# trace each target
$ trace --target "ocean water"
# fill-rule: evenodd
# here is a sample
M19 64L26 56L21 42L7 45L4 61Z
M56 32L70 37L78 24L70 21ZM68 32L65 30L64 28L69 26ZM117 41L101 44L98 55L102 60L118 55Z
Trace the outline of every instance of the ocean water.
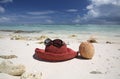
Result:
M115 41L120 42L120 25L38 25L40 24L35 25L33 24L29 25L25 24L27 25L0 25L0 31L8 31L12 30L13 31L17 30L26 31L26 32L29 31L29 33L33 33L32 34L37 32L38 34L47 35L47 34L50 35L55 35L62 38L63 36L63 38L70 35L77 35L77 39L87 39L91 36L96 36L94 37L100 40Z

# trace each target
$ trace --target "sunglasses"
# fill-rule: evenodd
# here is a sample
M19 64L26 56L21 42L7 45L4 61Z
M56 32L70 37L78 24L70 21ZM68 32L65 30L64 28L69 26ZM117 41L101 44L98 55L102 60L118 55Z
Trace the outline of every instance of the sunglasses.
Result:
M52 45L59 48L64 45L66 44L60 39L50 40L52 39L47 38L44 42L45 45L48 46Z

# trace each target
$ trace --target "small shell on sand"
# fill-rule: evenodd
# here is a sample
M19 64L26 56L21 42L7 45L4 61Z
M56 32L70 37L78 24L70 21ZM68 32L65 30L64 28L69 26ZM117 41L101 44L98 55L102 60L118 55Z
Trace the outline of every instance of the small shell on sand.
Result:
M32 72L34 73L28 72L26 72L22 74L20 78L21 79L41 79L42 75L42 73L40 72Z
M93 36L92 36L86 41L92 43L97 43L96 38Z
M71 38L77 37L77 35L73 34L73 35L68 36Z
M102 74L102 72L98 71L92 71L89 73L94 74Z
M15 55L0 55L0 58L7 59L17 58L17 56Z
M87 40L88 42L92 43L96 43L98 42L94 39L89 39L91 40Z
M0 64L0 72L4 73L15 76L19 76L23 74L25 71L25 66L20 64L18 65L13 64L13 62L6 60L2 60L2 62Z
M112 42L108 41L106 41L106 44L112 44Z

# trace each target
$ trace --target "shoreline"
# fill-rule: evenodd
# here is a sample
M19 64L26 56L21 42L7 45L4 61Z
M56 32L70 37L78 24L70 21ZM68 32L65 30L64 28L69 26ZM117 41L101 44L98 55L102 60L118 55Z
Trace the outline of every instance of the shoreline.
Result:
M86 41L92 39L96 40L98 44L99 43L108 43L112 44L112 43L116 44L120 44L120 35L117 34L112 37L110 36L101 35L103 36L100 35L87 33L80 33L82 34L74 33L70 33L66 34L66 32L63 36L63 34L58 32L58 33L49 32L35 31L30 31L16 30L0 30L0 39L4 39L19 40L29 40L27 41L32 40L38 41L36 40L42 41L47 38L55 39L60 38L58 39L69 40L67 39L72 40L79 42Z

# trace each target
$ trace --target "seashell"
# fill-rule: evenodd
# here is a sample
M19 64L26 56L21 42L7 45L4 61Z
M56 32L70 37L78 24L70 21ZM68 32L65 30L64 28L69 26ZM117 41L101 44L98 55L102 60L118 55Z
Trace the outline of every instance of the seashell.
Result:
M92 43L97 43L97 41L95 37L93 36L92 36L86 41Z
M7 59L17 58L17 56L15 55L0 55L0 58Z
M68 36L71 38L77 37L77 35L73 34L73 35Z
M93 47L92 43L86 42L82 42L79 47L79 50L80 56L87 59L91 59L94 55L95 50L94 49L94 45Z

